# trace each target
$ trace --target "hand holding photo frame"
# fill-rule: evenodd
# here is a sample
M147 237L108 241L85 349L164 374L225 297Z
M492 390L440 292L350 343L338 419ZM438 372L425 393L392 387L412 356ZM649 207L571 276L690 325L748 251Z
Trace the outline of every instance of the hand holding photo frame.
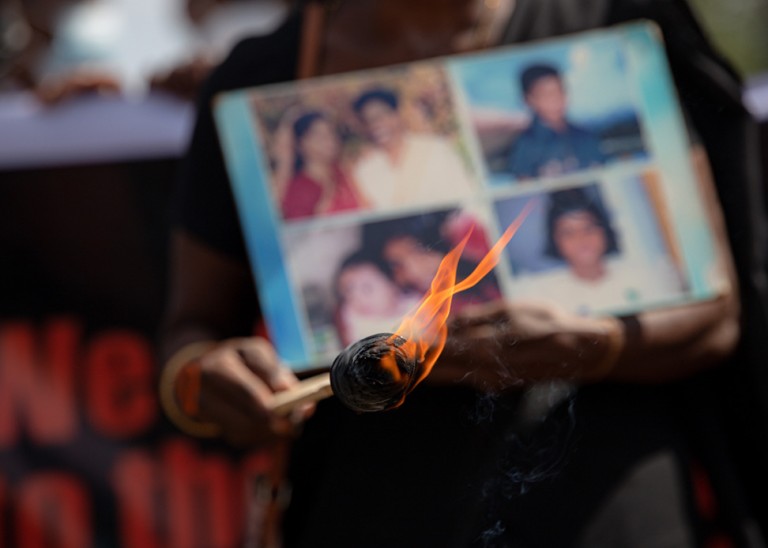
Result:
M472 227L473 232L458 268L458 280L472 269L527 203L531 211L495 271L469 292L456 294L452 310L499 299L542 299L581 314L620 314L714 297L725 278L718 265L713 238L691 164L688 139L657 29L649 23L635 23L565 38L385 68L224 93L216 101L217 123L267 327L281 357L296 370L324 366L348 343L379 331L391 331L427 290L441 259Z

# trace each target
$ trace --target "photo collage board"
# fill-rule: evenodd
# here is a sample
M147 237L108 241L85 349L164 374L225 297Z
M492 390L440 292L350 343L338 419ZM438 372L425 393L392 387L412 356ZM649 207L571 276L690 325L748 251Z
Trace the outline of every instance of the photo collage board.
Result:
M456 272L458 281L472 271L507 227L525 210L526 217L493 271L472 288L455 296L451 311L499 299L545 300L579 314L622 314L713 297L723 281L708 220L691 161L690 146L657 27L649 23L634 23L557 39L383 68L229 92L216 97L215 115L267 327L282 359L297 371L327 365L343 347L370 334L393 331L427 291L443 256L471 231Z

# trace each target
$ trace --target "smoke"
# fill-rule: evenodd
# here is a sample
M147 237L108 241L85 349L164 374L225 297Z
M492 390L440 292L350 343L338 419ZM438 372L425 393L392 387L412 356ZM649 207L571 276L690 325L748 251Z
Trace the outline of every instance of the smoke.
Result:
M494 430L499 437L499 448L495 471L482 487L482 494L489 509L489 526L477 537L480 546L497 548L506 546L505 540L507 529L504 520L506 502L516 497L523 497L538 484L554 479L565 466L574 444L575 416L575 389L564 381L538 384L516 398L500 397L494 394L482 394L478 396L472 419L478 421L498 422L499 428Z
M478 539L484 548L488 548L492 546L496 546L495 542L498 541L501 536L506 530L506 528L499 519L494 525L482 532Z
M473 410L469 418L476 424L479 424L487 422L492 422L494 417L498 396L497 394L490 392L481 392L478 396Z
M514 428L506 432L505 439L506 450L502 462L502 482L501 489L506 497L525 494L532 485L553 478L564 467L573 444L573 433L575 429L575 395L573 391L563 392L563 387L559 385L552 385L544 392L552 406L547 409L546 414L521 416L521 422Z
M509 432L505 437L507 450L503 457L501 469L501 480L498 489L506 498L525 494L533 485L550 479L556 476L566 464L572 444L572 434L575 426L574 405L574 398L570 396L564 404L564 412L558 412L551 417L539 428L531 432Z

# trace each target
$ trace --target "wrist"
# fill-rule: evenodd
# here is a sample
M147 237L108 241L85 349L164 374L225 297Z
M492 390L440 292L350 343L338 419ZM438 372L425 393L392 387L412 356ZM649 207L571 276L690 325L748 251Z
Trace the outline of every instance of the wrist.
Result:
M220 433L220 428L216 424L201 420L197 416L198 412L201 372L199 358L217 344L213 341L198 341L187 345L178 350L167 362L161 374L159 386L159 395L161 406L169 420L182 431L196 437L214 437Z

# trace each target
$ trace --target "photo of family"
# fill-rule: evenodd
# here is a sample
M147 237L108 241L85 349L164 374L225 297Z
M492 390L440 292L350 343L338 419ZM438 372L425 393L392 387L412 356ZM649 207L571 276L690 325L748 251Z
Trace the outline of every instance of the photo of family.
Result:
M582 314L617 311L639 306L648 307L682 298L687 288L680 262L654 178L638 176L608 184L588 183L583 185L500 200L494 204L500 225L506 225L533 199L533 209L516 236L507 247L506 255L514 276L513 284L514 298L545 299Z
M252 105L269 160L272 193L284 220L289 221L358 210L385 211L396 207L442 203L459 203L478 187L477 178L471 169L467 149L459 134L453 101L444 71L441 67L415 65L303 86L290 92L253 96Z
M301 297L315 353L334 352L363 337L380 332L393 332L406 314L413 310L427 291L442 259L471 229L472 233L457 269L457 281L466 277L490 248L486 231L470 213L453 209L350 226L291 230L286 233L287 261L295 275L294 282ZM453 297L452 311L460 310L468 305L489 302L501 298L501 290L494 274L490 274L474 287Z
M469 114L490 183L504 183L556 177L583 170L598 168L620 160L645 158L647 154L633 98L626 61L617 37L602 37L573 44L552 44L527 52L517 52L513 55L501 53L481 59L457 60L450 65L469 105Z

